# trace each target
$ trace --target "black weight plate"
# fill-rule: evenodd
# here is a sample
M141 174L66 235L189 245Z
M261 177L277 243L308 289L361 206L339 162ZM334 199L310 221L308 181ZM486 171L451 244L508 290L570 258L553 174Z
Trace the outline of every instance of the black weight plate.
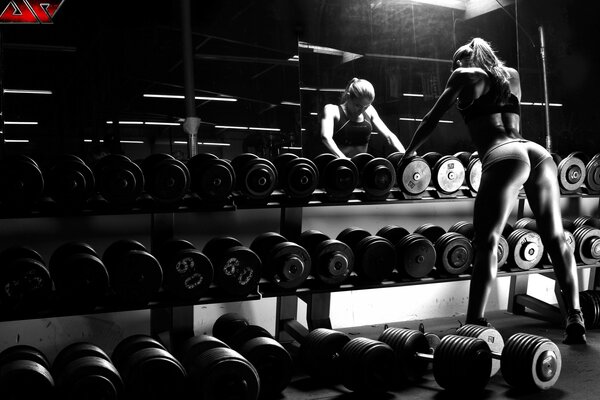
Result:
M231 194L235 186L235 173L231 164L226 160L217 158L214 154L202 153L191 158L186 164L189 171L191 179L190 190L198 195L203 199L211 201L222 201L228 198Z
M254 238L250 245L250 249L256 253L263 261L263 263L270 252L275 245L284 242L288 240L280 234L276 232L265 232L260 234Z
M115 271L110 273L111 285L114 290L123 302L127 304L138 305L147 305L160 289L163 281L163 271L161 266L157 259L151 254L144 250L131 250L122 255L115 266Z
M359 242L367 236L371 236L369 232L361 228L357 227L348 227L343 230L337 235L336 239L341 241L345 243L354 251L355 251Z
M386 328L377 339L389 345L394 350L395 360L395 374L401 381L415 381L421 378L425 374L428 365L428 361L415 356L418 353L429 354L430 346L425 335L421 331L399 328Z
M236 178L239 183L238 187L242 194L250 199L263 200L270 196L276 187L278 176L275 166L268 160L260 158L255 158L250 160L239 170L236 169Z
M296 288L302 285L306 280L311 272L311 258L307 251L301 246L293 242L286 241L275 245L269 252L267 259L264 263L266 275L280 287L285 289Z
M424 154L421 156L433 171L434 166L443 156L441 153L437 152L428 152Z
M123 362L137 351L148 348L157 348L166 350L163 345L151 336L143 334L135 334L127 337L120 341L115 347L110 357L112 362L119 371Z
M399 152L398 151L390 154L386 157L388 161L390 161L395 169L397 168L398 164L402 159L403 158L405 153Z
M349 246L342 242L334 239L328 239L321 242L310 254L312 274L323 283L330 285L337 285L343 283L350 275L354 268L354 255Z
M21 344L17 345L14 345L7 348L0 352L0 367L10 362L20 360L27 360L41 365L47 369L51 368L50 367L49 361L43 352L37 348L30 345Z
M400 162L397 168L397 182L400 189L404 192L410 195L418 195L425 191L431 182L432 175L431 168L423 158L415 156Z
M332 199L347 199L353 192L357 186L359 181L359 172L356 166L351 160L340 158L335 158L335 155L333 160L332 160L319 170L320 185Z
M163 269L164 285L166 290L178 297L185 299L196 300L205 295L214 278L214 271L213 266L209 258L197 249L184 249L177 251L161 263Z
M233 349L239 352L242 346L246 344L250 340L256 338L273 338L273 336L264 328L258 325L248 324L248 325L238 330L229 337L229 341L225 342ZM219 338L224 341L225 338Z
M326 165L333 160L338 159L338 157L331 153L321 153L313 159L313 161L317 167L320 173L321 176L323 172Z
M338 383L341 379L340 354L344 345L350 341L350 337L346 333L324 328L318 328L309 332L300 345L299 356L302 365L308 374L314 379L330 384Z
M5 263L0 264L0 303L8 310L19 313L34 310L38 310L46 306L52 291L52 280L50 274L44 263L32 258L17 258Z
M54 376L58 376L64 372L66 366L74 360L85 357L98 357L110 361L110 357L99 347L89 342L76 342L68 345L60 350L56 356L52 364L52 371Z
M600 153L594 156L586 165L585 184L588 189L592 191L600 191Z
M581 226L573 232L576 244L575 253L576 259L581 262L588 265L592 265L600 260L600 229L587 226Z
M142 160L142 170L144 174L145 184L145 189L152 197L155 200L162 203L175 203L181 200L189 190L190 182L190 172L184 163L167 154L153 154Z
M414 233L406 236L398 242L395 246L398 261L397 262L398 270L402 276L410 278L421 278L427 276L432 270L435 264L436 258L436 252L433 243L423 236L419 234Z
M137 198L141 195L144 189L144 176L141 168L125 155L117 154L109 154L100 159L94 168L97 190L109 203L119 205L129 205L134 203Z
M359 153L352 157L351 156L351 161L356 165L357 169L359 172L359 185L362 185L362 182L363 170L366 164L374 158L374 156L368 153Z
M221 340L226 343L230 342L232 336L238 332L246 328L249 324L248 320L240 314L236 313L227 313L218 317L214 323L212 329L212 333L214 337Z
M296 158L290 160L280 169L278 169L278 180L281 188L289 197L302 199L311 195L317 187L319 182L319 174L316 167L313 162L305 158L296 156Z
M207 335L198 335L187 339L180 344L180 354L178 358L186 369L191 369L192 365L200 359L206 351L216 348L230 348L227 344L221 340L213 336Z
M90 255L97 256L97 254L93 248L88 244L84 242L68 242L61 245L53 251L48 264L51 272L54 276L55 272L55 266L63 262L68 257L75 254L86 254Z
M78 208L84 205L85 201L94 193L95 187L95 179L92 170L84 163L82 159L72 154L64 154L56 158L49 170L44 173L46 180L49 195L58 203L69 208Z
M376 157L366 163L362 169L361 179L362 181L362 186L369 198L378 199L385 198L396 183L396 172L391 162L384 158Z
M273 160L273 164L274 164L277 170L279 175L284 174L287 167L291 161L298 158L297 154L291 153L281 153Z
M34 361L26 360L15 360L2 365L0 376L0 398L5 399L24 399L29 400L45 398L54 398L54 380L51 374L46 367Z
M22 209L31 207L41 196L44 190L44 178L41 170L34 160L24 155L15 155L7 157L0 161L0 192L0 203L10 208Z
M179 251L184 250L191 249L195 249L195 246L189 241L182 239L177 239L173 238L168 240L164 242L159 246L158 245L158 250L156 255L161 264L167 263L169 259L176 255Z
M421 225L415 229L414 233L420 234L426 237L430 242L434 243L443 235L446 233L445 229L441 226L429 223L426 223Z
M449 226L448 232L456 232L461 234L468 238L469 240L473 240L474 236L474 227L472 223L467 221L458 221L450 227Z
M410 233L409 231L402 227L394 225L386 225L379 230L375 235L383 237L389 240L393 245L402 239L402 238Z
M257 370L260 380L260 392L262 397L272 397L282 392L288 386L291 381L294 368L292 358L288 351L278 342L274 339L270 337L258 337L249 340L240 347L239 351Z
M254 160L259 158L256 154L250 153L243 153L234 157L231 161L231 163L236 173L236 175L239 175L246 167L246 165L249 161Z
M455 232L450 232L443 235L435 242L436 258L436 269L452 275L456 275L464 273L471 265L474 255L471 243L467 238L460 234Z
M113 242L106 248L102 256L102 260L109 272L112 282L113 275L117 270L123 255L132 250L146 251L145 245L135 240L129 239L122 239Z
M317 246L322 242L331 238L324 233L318 230L306 230L301 233L299 243L302 246L307 250L312 257Z
M236 295L243 296L256 292L262 273L262 261L254 251L245 246L234 246L225 251L215 263L215 284L231 295Z
M123 390L123 382L120 375L111 362L103 358L92 356L80 358L72 361L66 365L65 370L57 379L57 387L59 394L63 399L76 400L87 398L100 398L106 400L116 400L121 397Z
M396 253L392 244L389 240L375 235L370 235L359 241L353 249L355 256L355 270L362 279L375 282L381 282L390 278L397 263Z

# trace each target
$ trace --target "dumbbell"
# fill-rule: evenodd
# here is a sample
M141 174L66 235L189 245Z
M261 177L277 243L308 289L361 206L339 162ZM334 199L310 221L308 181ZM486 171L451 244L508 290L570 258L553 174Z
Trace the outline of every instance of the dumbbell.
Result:
M316 230L307 230L301 233L299 244L307 250L311 259L311 267L312 275L322 282L327 285L338 285L347 280L354 268L354 254L348 245L336 239L332 239L327 235L320 231Z
M186 165L190 173L191 181L190 190L198 195L204 201L220 203L224 202L230 197L235 186L236 179L233 167L229 161L219 158L215 155L210 153L202 153L194 156L187 161Z
M339 158L330 153L322 153L313 160L319 172L319 187L323 189L326 193L328 198L333 201L347 201L353 193L358 184L358 170L356 166L351 160L344 158Z
M253 251L235 238L226 236L222 236L211 238L205 245L202 251L211 260L214 270L214 283L227 293L236 296L245 296L251 293L256 293L261 276L262 268L262 262L258 255Z
M466 324L461 326L456 330L455 335L460 336L472 337L481 339L485 341L492 352L498 353L502 353L504 346L504 340L501 334L494 328L470 324ZM493 358L490 373L490 377L495 375L501 368L500 360Z
M427 352L428 344L423 333L416 330L397 328L387 328L378 339L393 347L396 358L396 369L404 379L414 380L422 376L429 362L433 362L433 371L436 382L442 387L452 392L469 394L482 392L490 379L492 367L492 359L499 359L503 376L507 383L513 387L524 390L539 389L547 389L553 386L559 378L562 364L559 347L547 338L518 332L508 339L501 353L491 351L486 341L476 337L449 335L444 336L432 355Z
M437 152L428 152L422 156L432 170L432 179L434 186L438 192L445 194L452 194L458 191L463 184L465 177L465 169L459 159L452 155L443 155Z
M245 319L237 313L229 313L218 317L213 326L213 336L221 340L252 363L258 373L260 381L260 393L261 397L271 398L280 393L288 386L291 380L293 371L293 362L290 354L279 342L275 340L269 332L260 326L250 324L246 319L246 324L242 323Z
M465 170L465 178L464 182L470 190L477 193L480 185L482 170L482 164L477 154L465 151L461 151L454 154L453 156L457 158L461 163Z
M396 252L392 243L387 239L379 235L372 235L367 231L361 228L355 227L348 227L340 232L335 239L347 244L354 254L355 259L354 269L357 274L362 280L370 282L381 282L391 278L394 269L397 263Z
M587 189L592 192L600 192L600 153L593 156L586 164L586 170L584 184Z
M352 157L351 160L356 166L359 173L359 179L358 186L362 187L368 200L383 200L387 198L392 188L396 183L396 172L391 162L384 158L374 156L368 153L361 153Z
M166 241L160 245L157 249L156 255L163 269L163 279L164 289L172 295L178 298L190 300L197 300L202 297L205 296L214 278L214 271L212 263L208 257L194 246L192 243L186 240L174 238Z
M521 229L515 228L508 236L506 239L509 246L509 254L507 262L508 266L512 268L516 268L522 270L528 270L537 266L540 262L544 253L544 247L539 234L528 229Z
M249 248L254 251L262 261L263 271L263 276L274 283L279 287L285 289L291 289L300 287L307 279L311 271L311 259L307 250L303 247L296 243L289 241L283 236L275 232L266 232L255 237Z
M112 362L121 375L125 389L124 394L127 399L144 400L153 399L157 400L169 398L184 398L187 374L182 364L159 342L150 336L141 334L137 334L127 337L118 343L111 356Z
M261 385L258 372L252 363L222 341L212 336L206 335L198 335L185 340L180 346L179 357L188 374L188 380L189 392L195 397L205 400L237 399L244 400L258 400Z
M302 200L308 200L319 184L319 173L316 165L309 159L298 156L292 153L282 153L277 156L274 161L278 178L277 187L291 199Z
M587 265L591 265L600 261L600 229L591 226L583 225L575 229L573 233L575 240L575 258L580 262Z
M577 228L581 226L589 226L591 227L600 229L600 219L592 217L593 216L580 216L573 220L573 225L576 229Z
M144 176L145 190L158 205L175 205L180 202L189 191L190 183L190 172L184 163L174 158L172 155L164 153L155 153L146 157L141 161L140 166Z
M461 234L465 237L472 242L474 238L474 227L472 223L467 221L459 221L449 227L448 232L456 232ZM506 263L508 259L509 253L509 246L504 235L500 235L497 250L497 261L498 269L502 268Z
M243 197L252 200L265 201L272 193L276 186L278 178L277 171L274 165L268 160L251 153L243 153L234 157L231 162L235 172L236 178L236 183L235 187Z
M11 314L18 314L39 310L46 307L52 293L52 281L50 273L41 255L30 247L18 245L4 249L0 254L0 309L4 312Z
M96 252L89 244L82 242L68 242L61 245L53 251L49 261L49 269L54 282L56 291L64 307L84 311L91 311L103 301L109 287L109 275L105 265L98 256Z
M433 243L424 236L418 233L410 233L405 229L401 227L393 225L386 225L379 230L376 235L387 239L393 246L396 256L396 267L401 277L411 279L418 279L426 276L434 269L436 258L436 252Z
M584 183L586 170L586 165L580 157L580 153L571 153L562 159L558 154L554 153L553 158L557 164L557 168L558 182L561 189L568 192L573 192L580 188L583 183Z
M82 159L75 155L71 154L64 154L57 157L53 160L49 169L44 172L44 176L48 195L62 208L69 210L79 210L85 207L87 200L95 193L95 178L91 169L86 165Z
M565 239L569 247L574 254L576 247L576 243L574 235L571 231L575 229L572 226L572 222L565 219L563 219L563 222ZM524 217L519 219L512 225L516 228L524 229L528 229L539 233L536 221L533 219L528 217ZM549 263L553 263L550 256L546 251L544 255L545 260Z
M585 325L587 329L594 329L600 327L600 293L595 290L587 290L579 292L579 299L583 316L585 321Z
M123 382L119 373L106 353L96 345L85 342L76 342L65 347L58 353L52 365L52 373L56 382L58 398L72 400L91 398L111 399L118 400L123 394Z
M38 399L43 397L48 398L53 398L55 385L54 380L50 371L50 365L45 355L38 349L32 346L20 344L12 346L5 349L0 353L0 398L5 399L23 400Z
M346 333L326 328L317 328L307 333L304 337L298 338L300 345L298 357L303 368L311 377L317 381L331 385L342 382L343 377L341 361L340 355L345 345L350 341L350 337Z
M143 172L139 166L126 156L121 154L110 154L101 158L94 167L94 173L96 180L96 187L100 195L112 205L119 207L128 207L133 206L138 198L143 192L145 184Z
M0 160L0 192L0 202L1 206L10 210L30 210L40 199L44 191L44 178L41 170L37 163L31 158L25 155L12 155Z
M395 165L396 169L397 183L402 192L413 196L417 196L424 192L430 185L432 177L432 173L431 169L425 160L419 156L414 156L412 157L403 158Z
M137 241L129 239L124 239L113 242L109 245L103 253L102 260L109 273L111 287L122 302L129 305L136 305L143 306L148 304L155 296L162 286L163 277L163 273L161 265L155 257L147 251L144 245Z

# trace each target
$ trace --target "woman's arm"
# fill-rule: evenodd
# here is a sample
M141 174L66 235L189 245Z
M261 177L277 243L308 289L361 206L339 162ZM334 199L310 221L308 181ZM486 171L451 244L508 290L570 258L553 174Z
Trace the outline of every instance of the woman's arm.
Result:
M383 121L379 116L377 110L371 105L367 111L367 112L371 118L373 125L377 132L385 137L389 144L393 146L398 152L405 153L405 149L396 135L387 127Z
M339 148L333 139L334 129L334 125L335 117L339 115L338 107L332 104L328 104L324 106L323 116L321 122L321 133L320 137L322 142L328 150L337 156L341 158L348 158Z

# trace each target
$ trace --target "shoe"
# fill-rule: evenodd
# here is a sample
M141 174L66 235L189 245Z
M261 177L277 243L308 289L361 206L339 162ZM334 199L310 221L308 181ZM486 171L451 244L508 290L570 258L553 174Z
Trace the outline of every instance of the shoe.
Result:
M567 316L565 332L563 343L566 344L584 344L587 342L586 337L586 332L584 319L581 311L577 309L570 311Z
M494 327L488 322L486 318L476 318L478 319L471 320L467 320L466 319L465 324L476 325L490 328L494 329Z

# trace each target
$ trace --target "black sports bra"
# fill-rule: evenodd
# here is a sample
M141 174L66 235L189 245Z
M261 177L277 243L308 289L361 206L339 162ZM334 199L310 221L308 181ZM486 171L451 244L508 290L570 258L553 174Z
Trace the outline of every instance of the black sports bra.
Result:
M334 131L333 138L337 145L352 146L368 145L372 131L372 126L371 119L364 111L362 114L364 119L360 122L349 121L342 107L339 106L340 119L334 125Z
M473 101L465 107L461 107L460 103L457 101L457 108L467 123L472 120L480 116L493 114L496 113L515 113L520 115L520 103L517 97L512 93L510 93L508 99L502 103L497 97L497 89L492 87L488 92Z

